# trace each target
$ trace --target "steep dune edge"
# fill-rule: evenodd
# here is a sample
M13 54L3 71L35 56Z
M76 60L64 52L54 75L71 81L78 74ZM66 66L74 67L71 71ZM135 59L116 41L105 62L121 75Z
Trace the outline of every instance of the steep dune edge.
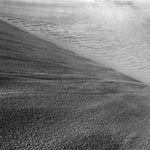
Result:
M150 145L149 142L150 108L149 95L150 88L139 82L115 71L111 69L100 66L67 50L60 48L53 44L39 39L32 35L0 21L0 150L25 150L30 149L45 150L64 149L75 150L79 149L102 150L114 150L149 149Z
M148 60L147 59L149 55L147 44L133 43L127 39L123 40L119 39L113 42L115 43L123 41L122 42L122 44L120 43L120 47L107 44L112 42L112 41L107 40L103 43L104 42L99 42L93 38L99 35L90 36L90 33L85 34L85 35L79 32L78 34L66 29L58 25L48 21L43 21L39 19L36 20L34 17L33 21L30 17L19 17L3 14L0 19L7 23L33 35L45 41L54 43L58 45L64 49L67 49L83 57L91 60L98 63L114 69L140 81L146 83L144 84L150 85L149 82L149 69L150 65ZM140 37L136 37L135 39L142 42L141 35ZM122 33L120 38L122 37L123 39L125 33ZM105 37L105 35L102 30L101 35ZM138 31L139 33L142 32L137 29L136 32ZM133 40L135 38L131 36L130 36ZM148 37L143 37L148 40ZM90 39L90 37L92 38L94 39ZM129 41L129 45L127 44ZM130 42L132 43L130 46ZM146 47L143 46L145 45Z

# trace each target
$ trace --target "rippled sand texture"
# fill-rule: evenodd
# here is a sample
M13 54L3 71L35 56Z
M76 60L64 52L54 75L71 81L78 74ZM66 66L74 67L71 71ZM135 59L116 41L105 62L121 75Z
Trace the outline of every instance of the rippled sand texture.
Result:
M5 23L0 20L0 149L5 150L80 150L78 149L87 150L149 150L150 144L150 101L150 88L139 82L113 70L99 65L72 52L61 48L49 42L47 42Z
M142 78L149 74L145 67L148 62L143 64L143 68L137 69L142 63L140 63L142 59L146 62L146 57L139 55L141 51L134 51L134 49L127 49L127 42L131 41L130 45L131 47L133 41L128 38L123 42L122 32L131 34L128 30L122 31L122 26L119 33L113 34L120 29L116 29L113 23L113 29L110 33L110 26L102 26L103 30L99 30L99 26L95 22L92 24L85 14L78 16L86 20L74 18L79 22L75 24L66 17L66 21L61 22L60 13L58 19L49 17L52 19L39 18L36 16L30 17L35 13L33 5L32 8L33 14L27 9L25 15L15 14L15 10L10 16L10 11L1 13L1 19L5 21L0 21L0 150L150 150L150 88L141 82L126 76L112 69L102 66L108 61L111 67L114 65L129 69L129 73L135 70L130 70L131 66L136 70L134 74L138 74L138 70L142 71ZM72 49L67 50L55 44L49 42L48 36L64 41L66 44L71 43ZM139 45L145 37L142 31L143 36L139 37L138 35L134 36L136 43L139 39ZM48 40L43 40L30 33L40 33L44 39ZM83 57L71 51L72 50L83 55ZM17 28L18 27L30 32L26 32ZM133 59L133 57L142 57L139 59ZM96 62L100 63L102 60L103 64L97 64ZM88 10L93 8L86 7ZM93 59L91 60L84 57L86 57ZM64 21L63 13L61 13ZM7 22L13 25L6 24ZM93 20L97 21L98 18Z
M144 82L147 84L150 84L150 61L149 63L150 54L149 50L150 46L149 20L148 11L149 10L145 11L140 8L128 5L122 6L110 3L106 3L102 4L87 4L84 6L74 6L62 4L63 5L52 5L39 7L35 7L35 8L31 5L22 6L18 4L19 6L12 7L12 15L5 15L1 15L1 19L9 23L25 30L39 35L47 40L55 39L55 43L60 43L56 41L63 41L63 45L70 46L70 49L83 56L91 59L99 63L102 62L107 65ZM14 10L19 7L19 10Z

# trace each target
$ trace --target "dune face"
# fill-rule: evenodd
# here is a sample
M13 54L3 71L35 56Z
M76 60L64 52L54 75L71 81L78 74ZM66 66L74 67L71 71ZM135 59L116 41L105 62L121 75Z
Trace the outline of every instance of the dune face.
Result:
M150 92L150 88L145 84L149 84L149 41L148 10L143 10L133 3L110 3L109 1L105 3L96 3L81 5L52 4L40 5L39 4L11 2L9 7L5 1L5 8L1 4L0 15L0 117L0 150L103 150L150 150ZM119 72L125 73L125 75Z
M60 45L61 47L63 42L64 48L70 49L75 52L81 55L98 63L102 63L106 64L110 67L139 80L146 83L146 84L150 84L149 76L150 64L149 59L150 55L149 50L150 47L149 42L150 38L149 37L150 33L149 32L149 8L136 2L128 1L116 1L111 1L84 3L62 3L40 4L14 2L9 5L5 5L5 7L1 9L1 19L7 22L31 33L38 35L43 38L50 41L53 39L56 39L52 41L59 44L58 40L62 42Z
M112 150L149 149L149 141L150 105L149 100L150 96L149 92L150 88L146 86L142 83L117 72L111 69L101 66L70 51L60 48L53 44L40 39L3 22L0 20L0 107L0 150L26 150L30 149L45 150L59 150L63 149L76 150L80 149L87 150Z

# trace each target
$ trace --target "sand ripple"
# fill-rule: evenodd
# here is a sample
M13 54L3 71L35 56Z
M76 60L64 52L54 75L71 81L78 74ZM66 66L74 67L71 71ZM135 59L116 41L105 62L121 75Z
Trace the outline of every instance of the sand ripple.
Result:
M91 25L85 26L86 22L79 24L81 25L64 26L60 24L56 24L49 21L41 21L35 20L31 18L22 18L1 16L0 19L27 31L36 34L40 34L44 36L48 39L48 37L56 39L74 47L74 51L99 63L104 63L111 67L120 71L126 74L142 81L150 85L150 68L149 55L150 57L149 47L150 47L148 42L149 38L149 34L146 34L145 30L139 26L134 26L134 27L130 25L122 28L122 31L114 29L109 28L105 28L101 26L97 26ZM138 28L135 31L134 28Z

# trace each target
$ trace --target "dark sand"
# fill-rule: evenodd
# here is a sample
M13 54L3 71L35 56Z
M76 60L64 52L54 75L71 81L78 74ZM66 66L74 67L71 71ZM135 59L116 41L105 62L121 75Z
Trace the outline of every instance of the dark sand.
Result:
M67 50L62 49L51 43L44 41L3 22L0 22L0 108L0 150L88 150L149 150L150 146L150 92L150 88L146 86L142 83L121 74L111 69L100 66Z

